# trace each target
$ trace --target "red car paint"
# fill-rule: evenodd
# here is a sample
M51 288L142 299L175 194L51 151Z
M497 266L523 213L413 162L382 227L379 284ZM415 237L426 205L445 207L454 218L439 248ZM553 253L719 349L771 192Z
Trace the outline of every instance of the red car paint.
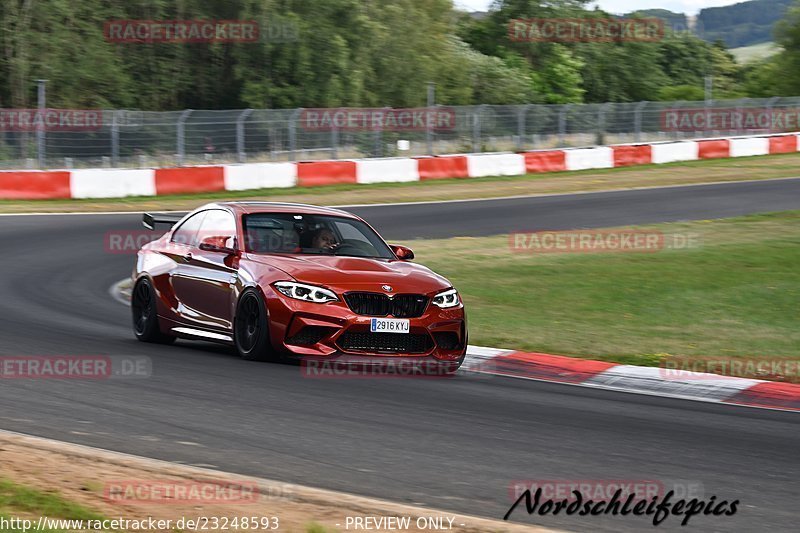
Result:
M144 246L138 253L133 277L134 283L148 277L155 290L159 328L162 333L178 337L231 343L238 298L250 286L258 290L266 303L271 344L275 351L289 357L361 362L383 359L451 363L460 364L467 351L467 326L463 303L444 309L430 303L433 296L453 287L448 280L425 267L399 258L406 257L410 250L393 246L394 257L390 259L290 253L252 253L240 244L245 242L243 216L259 213L332 216L360 220L358 216L335 209L305 205L259 202L225 202L206 205L188 214L161 238ZM369 333L371 316L356 314L342 296L351 291L382 293L391 297L402 294L424 295L429 303L420 317L410 318L410 335L422 335L426 340L425 349L415 348L413 352L395 348L392 352L343 347L341 340L345 333ZM229 212L236 221L236 249L232 252L201 250L198 245L173 242L173 236L192 215L208 210L219 210ZM277 291L273 284L280 281L295 281L323 287L334 292L340 300L322 304L293 299ZM301 344L292 341L293 337L307 326L324 327L325 334L317 342Z

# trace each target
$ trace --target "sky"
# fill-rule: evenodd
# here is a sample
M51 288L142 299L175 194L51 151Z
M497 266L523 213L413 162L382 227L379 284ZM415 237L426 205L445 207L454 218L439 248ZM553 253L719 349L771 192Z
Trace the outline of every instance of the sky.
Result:
M691 15L696 15L702 8L728 5L738 3L745 0L597 0L594 4L599 5L603 10L617 14L627 13L638 9L659 8L667 9L676 12L681 12ZM454 0L457 6L472 11L485 11L493 0Z

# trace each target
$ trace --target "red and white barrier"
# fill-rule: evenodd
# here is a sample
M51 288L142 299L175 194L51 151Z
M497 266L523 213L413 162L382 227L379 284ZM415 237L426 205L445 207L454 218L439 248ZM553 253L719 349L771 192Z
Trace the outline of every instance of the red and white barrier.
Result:
M762 155L768 155L770 152L770 143L768 138L760 137L762 138L736 138L730 140L730 157L742 157Z
M151 196L156 195L155 169L83 169L72 171L70 179L71 198L93 198L139 196Z
M698 159L698 144L694 141L680 141L669 143L656 143L651 145L652 161L653 164L660 164L684 161L692 161Z
M470 178L466 156L435 156L433 157L427 157L417 158L419 176L420 180L437 179L462 178Z
M401 158L393 158L389 159L381 159L361 160L357 162L356 171L357 182L361 184L365 184L389 182L408 182L420 180L417 161L413 159Z
M614 168L614 156L612 147L602 146L601 147L570 149L565 150L566 170L580 170Z
M541 150L518 153L469 154L427 157L242 164L151 169L95 169L44 171L0 171L0 199L41 199L106 198L199 193L203 192L251 190L264 188L309 187L342 184L368 184L390 182L412 182L420 180L496 176L515 176L531 173L588 170L717 158L739 157L796 152L800 149L799 133L633 144L557 150Z
M0 175L0 199L68 199L72 197L70 188L71 176L70 171L2 171Z
M531 353L474 346L469 346L462 371L519 378L549 381L605 389L652 395L720 403L796 411L800 410L800 385L667 368L645 367L539 353Z
M224 167L225 190L234 191L267 188L285 188L297 186L297 165L290 163L252 163L254 164L230 165Z
M522 175L526 173L525 162L524 156L520 154L474 154L476 155L466 155L469 177L508 176Z

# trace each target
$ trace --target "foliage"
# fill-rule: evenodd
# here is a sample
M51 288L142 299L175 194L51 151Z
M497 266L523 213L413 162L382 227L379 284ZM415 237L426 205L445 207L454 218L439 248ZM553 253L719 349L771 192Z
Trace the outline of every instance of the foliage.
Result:
M728 6L706 8L701 10L697 18L697 24L698 34L703 38L710 41L721 39L731 48L771 41L774 26L782 17L793 0L752 0Z
M128 108L149 110L366 106L425 106L428 83L436 83L437 103L453 105L539 103L566 103L651 100L698 93L706 75L714 76L715 97L771 95L772 86L785 95L800 88L800 20L795 8L778 30L785 52L767 63L741 68L722 45L708 43L685 31L669 32L661 42L513 42L507 34L509 20L520 18L610 18L609 14L591 7L589 0L496 0L487 15L475 18L454 8L452 0L384 0L377 2L358 0L117 0L9 0L0 4L0 107L34 107L36 99L36 78L48 79L48 104L52 107L100 108ZM119 20L255 20L262 30L258 42L198 43L116 43L107 41L102 30L106 21ZM723 22L738 23L740 16L725 19L714 10L706 10L706 29L718 29ZM685 18L662 10L649 10L628 16L662 16L677 28ZM766 15L751 18L760 25ZM781 3L786 0L756 0Z

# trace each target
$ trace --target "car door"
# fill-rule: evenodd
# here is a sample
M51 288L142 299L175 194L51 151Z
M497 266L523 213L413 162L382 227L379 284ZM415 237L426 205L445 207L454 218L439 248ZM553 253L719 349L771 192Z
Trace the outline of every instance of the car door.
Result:
M206 211L188 256L177 268L173 278L173 286L177 297L180 302L182 318L187 325L205 330L231 331L232 327L233 303L238 277L237 273L238 259L228 253L201 249L200 244L205 240L210 238L219 242L235 243L236 225L233 214L225 210L213 209Z

